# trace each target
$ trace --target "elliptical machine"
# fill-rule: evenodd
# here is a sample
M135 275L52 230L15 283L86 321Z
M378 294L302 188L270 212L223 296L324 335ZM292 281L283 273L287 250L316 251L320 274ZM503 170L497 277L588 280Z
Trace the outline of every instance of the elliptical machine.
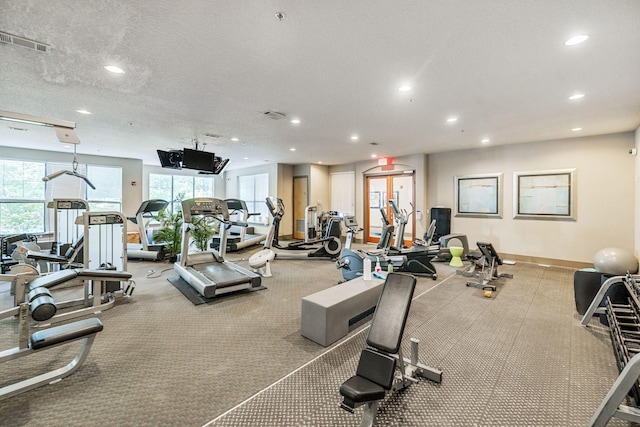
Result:
M427 246L423 246L419 244L415 244L411 247L404 246L404 230L409 218L414 211L407 213L406 210L399 210L393 198L388 201L397 224L396 238L393 246L388 247L388 255L403 255L407 257L407 263L405 271L415 274L430 275L434 280L437 279L437 273L434 266L431 261L436 254Z
M271 198L266 198L266 204L273 218L272 224L264 244L264 249L273 249L275 253L275 258L282 259L303 259L308 258L333 260L339 257L342 249L340 218L336 217L331 218L325 234L322 238L307 242L292 242L285 246L279 244L278 237L280 221L284 215L284 205L281 199L277 198L277 207Z

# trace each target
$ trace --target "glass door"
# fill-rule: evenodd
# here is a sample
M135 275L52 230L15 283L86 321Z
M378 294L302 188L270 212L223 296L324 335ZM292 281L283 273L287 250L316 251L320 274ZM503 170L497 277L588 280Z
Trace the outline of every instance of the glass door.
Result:
M366 177L365 208L365 241L369 243L378 243L385 227L382 214L381 209L388 215L386 211L387 207L385 202L387 189L387 176Z
M393 199L400 212L407 221L402 238L406 246L410 246L414 239L415 219L413 214L414 186L413 182L414 178L413 174L401 174L366 176L365 181L365 207L364 211L365 221L365 241L369 243L378 243L385 227L384 216L388 219L390 224L395 226L394 233L398 231L388 200ZM390 242L395 243L395 235Z

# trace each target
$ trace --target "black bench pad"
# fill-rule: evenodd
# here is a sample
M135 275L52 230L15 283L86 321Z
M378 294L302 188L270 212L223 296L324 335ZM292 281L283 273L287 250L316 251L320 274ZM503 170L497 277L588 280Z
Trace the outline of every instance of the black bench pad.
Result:
M90 318L79 321L38 331L31 335L31 348L35 350L44 348L64 342L73 340L102 331L103 325L101 321L97 318Z
M350 402L358 403L379 400L383 399L385 396L386 390L381 386L360 376L353 376L343 383L340 387L340 393L345 399L345 403L350 405Z
M76 272L78 277L91 276L93 277L104 278L123 280L127 280L131 278L132 274L128 272L124 271L101 269L77 269Z
M29 289L34 289L38 287L50 288L59 284L75 279L78 275L76 271L72 269L68 270L63 270L59 271L49 274L37 277L29 282Z

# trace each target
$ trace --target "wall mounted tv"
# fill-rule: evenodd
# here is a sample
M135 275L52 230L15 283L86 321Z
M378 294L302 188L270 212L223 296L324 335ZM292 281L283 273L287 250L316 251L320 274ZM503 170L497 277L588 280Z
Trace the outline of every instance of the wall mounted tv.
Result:
M220 157L215 157L215 164L214 171L213 173L217 175L217 174L221 173L224 168L228 163L230 159L223 159Z
M183 153L179 150L174 150L168 151L156 150L162 167L165 168L181 169L181 164L183 157Z
M214 164L215 154L210 152L196 150L190 149L184 149L183 152L182 167L188 169L193 169L205 172L214 173Z

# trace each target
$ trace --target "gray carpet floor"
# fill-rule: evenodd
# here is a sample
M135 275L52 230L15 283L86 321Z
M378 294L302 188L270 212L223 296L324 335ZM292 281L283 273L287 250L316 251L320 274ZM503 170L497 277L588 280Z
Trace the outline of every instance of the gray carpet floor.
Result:
M130 262L128 270L135 276L136 288L134 295L99 315L105 325L81 370L66 379L0 402L0 426L201 426L207 424L215 426L358 426L361 410L352 415L340 409L339 385L354 373L368 323L363 321L344 339L326 348L299 335L301 298L336 284L342 277L332 262L277 260L272 265L273 277L262 279L267 290L226 296L211 304L193 305L166 279L176 275L167 263ZM378 411L378 426L585 426L618 373L607 330L594 320L588 329L580 327L573 300L572 270L521 263L501 269L515 278L498 280L498 290L491 299L483 297L482 290L465 286L466 279L445 264L437 263L439 279L419 278L404 338L415 337L421 340L421 362L444 371L442 385L422 380L405 391L387 397ZM75 343L0 364L0 386L66 363L77 349ZM3 350L16 345L16 321L7 319L0 322L0 340ZM246 267L251 251L229 254L229 259ZM10 299L7 286L0 286L0 304L5 307ZM609 425L627 425L615 419Z

